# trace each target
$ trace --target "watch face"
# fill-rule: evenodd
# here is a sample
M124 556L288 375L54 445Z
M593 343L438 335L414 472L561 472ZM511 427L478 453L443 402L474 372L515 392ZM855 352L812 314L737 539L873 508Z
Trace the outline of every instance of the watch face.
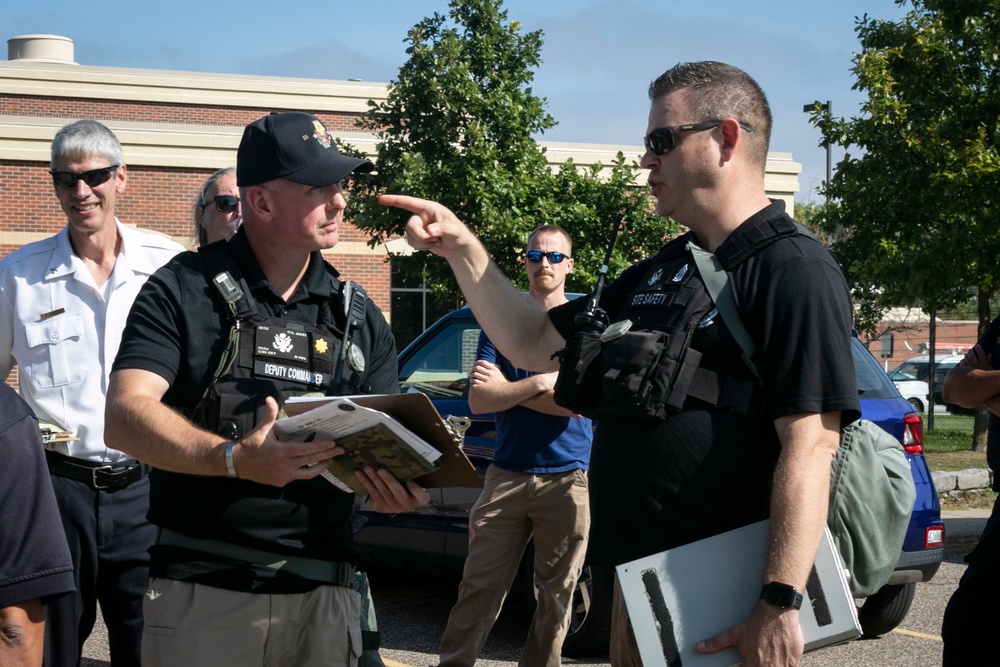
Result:
M771 582L763 587L761 593L761 598L769 604L782 608L794 607L799 610L802 603L802 596L797 592L795 588L789 585L776 582Z

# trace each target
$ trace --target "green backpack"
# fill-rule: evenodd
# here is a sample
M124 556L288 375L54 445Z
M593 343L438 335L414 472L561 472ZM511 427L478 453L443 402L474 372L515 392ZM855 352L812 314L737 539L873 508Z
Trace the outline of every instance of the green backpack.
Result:
M871 421L860 419L841 428L840 446L831 467L830 491L827 523L848 575L852 594L859 599L871 595L887 583L898 561L916 497L916 491L905 454L899 441ZM756 347L741 320L727 274L716 257L690 242L689 247L702 278L722 319L740 346L745 362L756 372Z

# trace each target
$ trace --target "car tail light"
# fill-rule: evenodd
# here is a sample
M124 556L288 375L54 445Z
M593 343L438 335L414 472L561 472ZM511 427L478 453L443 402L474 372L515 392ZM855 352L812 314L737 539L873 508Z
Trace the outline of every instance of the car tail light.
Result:
M944 526L939 524L928 526L925 530L925 548L938 548L943 546L944 538Z
M906 414L904 418L904 425L902 443L903 447L907 454L914 456L923 456L923 422L919 413L912 412Z

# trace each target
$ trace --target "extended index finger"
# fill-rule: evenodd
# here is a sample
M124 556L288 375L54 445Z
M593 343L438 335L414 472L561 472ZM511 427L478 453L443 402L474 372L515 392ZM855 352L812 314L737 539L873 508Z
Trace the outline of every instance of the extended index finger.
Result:
M409 211L422 217L432 216L436 214L436 203L428 200L406 195L385 194L378 197L378 202L383 205L399 208Z

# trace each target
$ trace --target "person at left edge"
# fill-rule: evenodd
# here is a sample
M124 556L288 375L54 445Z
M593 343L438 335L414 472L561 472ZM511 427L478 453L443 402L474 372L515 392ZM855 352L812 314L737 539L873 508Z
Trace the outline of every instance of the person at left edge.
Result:
M351 172L372 170L372 162L341 155L324 125L310 113L288 112L266 116L246 126L236 157L243 223L231 240L178 256L150 279L132 309L110 380L106 431L108 439L152 463L150 520L161 530L151 553L151 580L145 604L144 666L332 665L354 667L361 651L360 595L351 587L359 557L352 544L351 518L355 499L319 476L329 459L345 451L332 441L279 442L271 431L282 400L295 393L398 393L396 353L393 336L381 312L368 301L349 340L350 386L338 386L331 378L343 339L344 313L341 283L320 252L336 245L346 204L341 183ZM428 493L412 480L402 484L386 471L368 468L357 473L373 510L397 514L429 501ZM220 280L240 289L231 309L215 283ZM231 348L236 358L219 363ZM238 342L230 348L230 336L238 332Z
M5 461L17 464L0 466L0 489L4 490L0 504L0 666L39 667L42 663L45 625L43 603L74 591L73 566L47 468L38 422L24 401L10 386L0 383L0 453Z
M148 581L148 552L156 531L148 522L148 467L107 444L104 438L104 405L107 380L131 303L148 276L184 248L164 236L127 227L114 216L117 200L125 192L128 175L119 141L107 127L92 120L79 120L60 129L52 142L50 167L56 196L68 222L57 235L26 245L0 261L0 372L5 378L16 363L19 391L38 419L75 434L76 440L47 443L46 456L74 565L76 593L46 603L46 666L59 667L79 665L83 645L95 625L98 602L108 629L111 663L116 667L139 665L143 597Z

